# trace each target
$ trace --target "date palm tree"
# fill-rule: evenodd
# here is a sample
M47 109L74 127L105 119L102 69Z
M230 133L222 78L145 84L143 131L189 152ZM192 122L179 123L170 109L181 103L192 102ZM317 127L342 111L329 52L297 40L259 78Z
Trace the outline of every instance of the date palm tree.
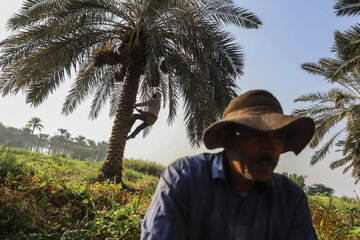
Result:
M330 169L346 166L343 172L345 173L352 168L352 175L356 180L357 183L360 179L360 83L360 72L356 69L348 73L341 78L333 79L334 64L336 66L341 59L320 59L318 63L306 63L302 65L302 68L310 73L322 76L332 84L337 86L326 92L318 92L306 94L299 97L294 101L301 102L309 102L313 104L301 109L296 109L294 113L298 115L305 115L313 118L316 124L315 133L310 143L310 147L315 148L326 138L326 142L314 154L311 160L311 164L315 164L329 153L331 147L335 145L342 154L342 158L335 161L330 164Z
M41 124L42 120L41 119L37 117L32 117L34 118L31 118L25 126L31 130L31 134L33 135L35 130L36 129L40 131L43 129L43 125Z
M236 78L242 73L243 57L240 49L230 34L222 29L223 24L239 26L246 28L258 28L262 23L254 14L234 4L233 0L203 0L197 1L181 0L25 0L22 9L8 21L8 27L15 33L0 43L1 49L0 66L4 73L0 81L0 91L4 95L22 90L26 92L26 101L35 107L42 102L65 80L66 73L69 77L73 70L77 71L77 76L63 106L63 114L70 114L83 100L92 95L93 99L89 116L92 119L97 117L101 108L108 102L110 103L110 115L115 117L105 162L101 170L103 177L121 182L122 158L129 130L128 123L133 111L133 106L140 90L140 98L145 98L156 90L162 92L164 103L169 106L168 123L172 123L176 115L180 98L184 99L185 120L189 139L193 146L200 144L202 129L220 116L228 102L236 95Z
M335 32L335 37L341 37L342 44L340 45L337 43L333 51L344 61L338 62L332 71L332 78L337 79L341 78L342 76L356 68L360 68L360 25L356 24L342 34L340 31ZM334 6L335 12L337 16L360 16L360 0L336 0L336 4Z
M62 148L63 154L68 155L70 151L69 148L69 147L71 140L71 135L68 131L68 130L63 128L59 128L58 130L58 134L56 134L60 137L61 141L61 144L63 148L63 150Z
M31 138L32 138L29 146L29 150L32 150L34 138L34 133L35 129L39 130L40 132L43 128L43 125L41 124L42 120L41 119L37 117L32 117L25 126L31 130Z
M41 153L44 153L44 150L47 148L49 140L50 135L48 134L39 134L39 142L37 148L36 152L37 151Z

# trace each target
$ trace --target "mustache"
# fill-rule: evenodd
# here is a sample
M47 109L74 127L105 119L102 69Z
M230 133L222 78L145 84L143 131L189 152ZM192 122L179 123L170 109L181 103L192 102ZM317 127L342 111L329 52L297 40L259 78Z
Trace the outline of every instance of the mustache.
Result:
M270 163L274 165L275 165L276 160L270 155L269 154L266 154L262 155L256 158L254 162L256 164L266 163Z

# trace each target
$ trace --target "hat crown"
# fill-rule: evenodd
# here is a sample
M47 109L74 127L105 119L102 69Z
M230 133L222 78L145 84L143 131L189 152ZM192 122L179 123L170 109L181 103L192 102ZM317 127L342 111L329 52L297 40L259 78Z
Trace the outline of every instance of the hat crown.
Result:
M239 113L239 110L243 114L251 114L274 113L284 113L279 102L270 92L263 90L252 90L241 95L237 97L231 101L223 114L223 119L235 112Z

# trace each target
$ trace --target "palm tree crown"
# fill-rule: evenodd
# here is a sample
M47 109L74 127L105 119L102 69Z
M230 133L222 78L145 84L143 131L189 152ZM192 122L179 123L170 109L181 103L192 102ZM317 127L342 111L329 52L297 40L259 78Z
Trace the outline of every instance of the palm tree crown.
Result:
M229 101L236 95L236 77L242 73L243 63L243 56L233 37L221 28L223 24L231 24L247 28L258 28L262 23L254 14L234 4L232 0L205 0L197 1L181 0L55 0L51 1L37 0L25 0L22 10L8 21L8 27L16 33L0 43L1 49L0 66L4 73L0 80L0 91L5 95L23 90L26 92L26 101L34 106L43 102L65 79L65 75L71 75L72 70L77 70L77 76L63 106L63 114L70 114L86 97L93 96L89 117L94 119L108 100L110 104L110 115L115 117L114 125L105 164L111 162L120 167L127 134L129 130L127 125L133 110L131 106L135 103L138 90L140 85L140 96L144 98L153 92L155 88L163 93L164 103L169 106L168 123L172 123L177 111L179 98L183 98L185 103L185 120L189 139L193 145L199 145L204 128L219 117ZM111 165L112 173L107 175L113 175L122 168Z
M35 117L31 118L26 125L27 128L31 129L31 134L34 134L35 129L39 130L40 132L43 128L43 125L41 124L42 120L41 119L37 117Z
M329 152L330 148L335 144L340 152L342 152L343 157L331 163L330 166L332 169L347 165L344 169L344 173L352 168L352 175L356 180L357 183L360 179L360 125L359 121L360 117L360 72L355 70L338 79L332 79L333 66L337 60L331 59L320 59L318 63L306 63L302 65L303 69L313 74L322 76L331 83L339 86L333 88L326 92L319 92L306 94L299 97L294 101L309 102L313 104L305 108L295 110L295 114L300 115L304 115L314 118L316 125L315 133L310 143L310 147L314 148L318 146L325 136L328 136L327 140L320 149L316 151L312 157L311 164L314 164L325 157Z
M360 67L360 25L356 24L349 29L343 32L337 31L335 33L335 44L333 48L333 52L335 52L338 58L336 62L332 65L332 69L329 71L332 79L340 79L349 72L356 68ZM336 4L334 6L335 11L337 16L358 16L360 13L360 0L336 0Z

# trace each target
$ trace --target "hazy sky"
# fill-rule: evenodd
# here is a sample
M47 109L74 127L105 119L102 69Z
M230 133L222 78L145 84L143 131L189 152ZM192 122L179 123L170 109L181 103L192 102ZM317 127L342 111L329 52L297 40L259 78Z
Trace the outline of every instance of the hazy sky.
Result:
M298 1L260 0L237 1L239 5L249 9L260 17L264 24L259 30L249 30L230 28L245 52L245 63L244 76L237 81L241 93L253 89L265 89L273 93L282 104L285 113L289 114L294 109L304 105L292 102L296 97L309 92L326 90L331 87L321 78L313 76L300 69L300 65L305 62L316 62L319 58L334 56L330 51L333 41L333 34L335 30L344 30L354 24L359 19L350 17L336 17L333 8L334 0L304 0ZM96 141L109 140L113 119L108 118L108 108L104 109L97 120L92 121L88 120L89 102L84 102L70 117L61 115L61 108L73 78L68 80L44 103L35 109L25 104L25 98L21 94L0 98L0 122L8 126L23 128L31 117L38 117L42 119L45 133L54 134L58 128L66 128L73 136L82 135ZM166 126L167 109L161 109L159 118L148 137L142 138L140 133L136 139L128 141L124 157L155 161L165 165L178 158L207 151L203 146L198 149L191 149L186 136L186 131L184 127L182 109L178 113L177 119L172 126ZM322 183L335 189L335 194L339 196L343 195L354 196L354 190L360 195L359 185L354 185L354 180L349 173L343 176L342 169L332 170L328 167L331 162L340 156L333 152L325 159L314 166L310 166L310 158L314 151L308 148L296 157L293 153L287 153L282 155L276 171L302 174L308 176L306 184ZM3 0L0 12L0 36L1 40L10 34L6 29L6 20L21 8L22 0Z

